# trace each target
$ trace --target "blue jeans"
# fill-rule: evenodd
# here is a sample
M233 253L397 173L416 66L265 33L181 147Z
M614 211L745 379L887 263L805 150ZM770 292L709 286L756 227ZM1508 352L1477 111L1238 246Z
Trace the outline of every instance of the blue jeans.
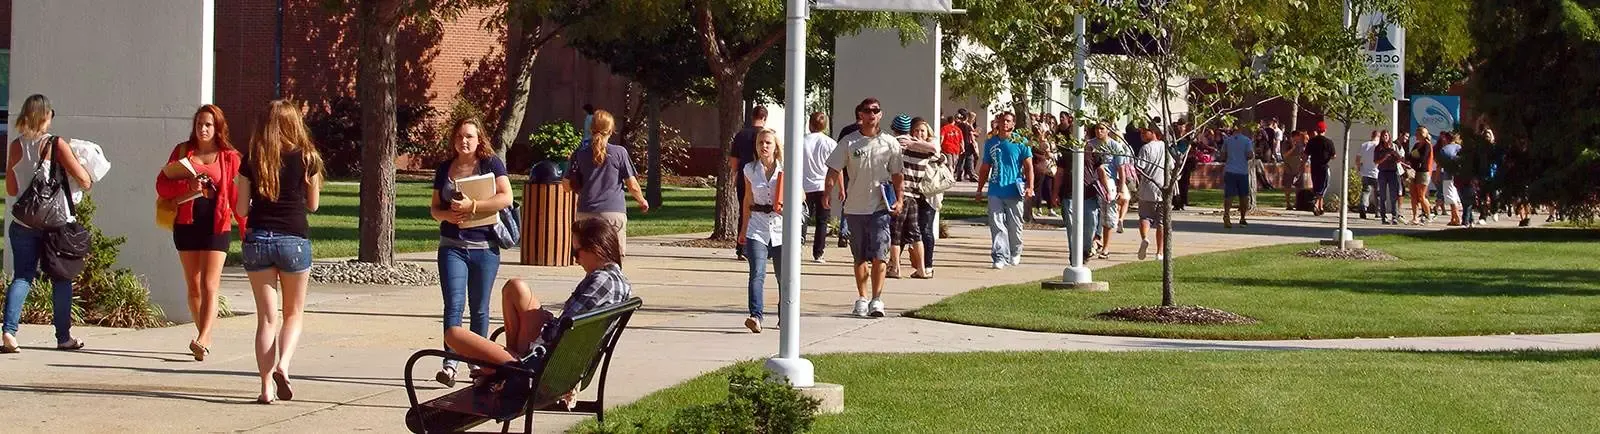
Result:
M1473 221L1473 208L1477 201L1477 191L1471 184L1458 188L1458 195L1461 203L1462 213L1462 221L1463 225L1471 225Z
M759 320L764 319L764 284L766 276L766 266L769 259L773 262L777 272L781 277L783 270L783 246L768 246L764 241L752 239L746 239L743 247L749 264L748 296L748 305L749 315ZM779 287L781 292L783 288L780 276Z
M251 229L245 236L241 246L242 264L247 273L275 269L284 273L306 273L312 266L312 250L310 240L300 236L267 230Z
M13 223L8 225L8 237L13 257L13 277L7 290L4 311L3 331L14 335L18 333L20 316L25 301L32 288L32 281L40 275L40 257L46 233ZM71 309L73 301L72 284L71 280L51 277L53 313L53 321L56 331L56 339L58 343L63 343L71 339L70 331L72 323Z
M438 264L442 289L444 329L463 325L463 308L470 306L470 329L473 333L487 337L489 332L489 314L492 289L500 264L500 253L498 249L469 249L450 247L441 247L438 252ZM455 366L454 361L445 361L444 366Z
M987 201L989 214L989 225L992 241L991 260L996 263L1011 264L1013 259L1021 255L1023 243L1022 234L1023 202L1021 198L1011 198L989 197Z
M929 268L933 267L933 251L936 240L939 233L939 228L934 225L936 211L924 197L923 199L916 199L917 203L917 214L918 224L921 229L921 241L923 249L924 258L924 266Z
M1086 261L1092 255L1093 240L1100 235L1100 220L1099 215L1100 205L1099 200L1091 195L1086 195L1083 208L1084 216L1084 221L1081 234L1075 236L1071 229L1075 218L1072 214L1072 206L1073 202L1069 199L1063 201L1062 216L1067 225L1066 230L1069 242L1069 249L1075 248L1083 252L1083 257Z
M1401 191L1399 175L1398 170L1381 170L1378 180L1379 204L1379 212L1380 217L1387 217L1399 220L1400 216L1398 202Z

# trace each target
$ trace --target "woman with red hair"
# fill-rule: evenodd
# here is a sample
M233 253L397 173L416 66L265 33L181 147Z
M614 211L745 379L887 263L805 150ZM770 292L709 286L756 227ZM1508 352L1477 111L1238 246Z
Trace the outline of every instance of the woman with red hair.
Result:
M189 139L175 146L169 157L168 165L158 175L156 182L158 199L165 206L176 208L176 217L172 223L173 240L180 259L187 288L188 307L198 332L196 338L189 343L189 348L196 361L204 361L211 343L211 327L218 311L217 298L220 286L221 273L229 246L233 222L238 222L242 229L245 219L236 212L233 205L237 202L237 191L234 181L241 166L241 155L230 142L228 125L222 110L214 105L207 104L200 107L194 115Z

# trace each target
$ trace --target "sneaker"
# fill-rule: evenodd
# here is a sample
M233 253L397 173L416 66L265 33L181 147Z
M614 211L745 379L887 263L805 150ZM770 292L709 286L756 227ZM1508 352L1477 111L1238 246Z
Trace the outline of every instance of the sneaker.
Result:
M760 320L754 317L748 317L744 322L745 327L753 333L757 333L758 334L762 332L761 324Z
M1002 270L1007 267L1008 264L1005 262L993 262L990 269L997 270Z
M1496 214L1492 216L1492 221L1498 223L1501 219L1500 215L1498 214Z
M1486 224L1486 220L1481 218L1479 219L1477 219L1475 223L1477 225L1482 225Z
M827 262L824 258L820 257L816 257L811 261L815 264L826 264Z
M1154 258L1155 261L1160 261L1164 260L1164 256L1160 254L1156 254Z
M858 298L855 302L853 307L852 314L859 317L866 317L868 313L868 307L869 303L866 298Z
M885 316L885 310L884 303L879 299L874 299L869 303L868 314L870 317L881 318Z
M1017 266L1022 264L1022 257L1019 253L1019 255L1013 256L1009 261L1009 265L1013 266Z
M1147 259L1150 243L1148 239L1143 239L1145 240L1141 240L1137 256L1138 260L1143 260Z
M1116 224L1115 231L1119 234L1124 233L1124 227L1122 222L1119 220Z

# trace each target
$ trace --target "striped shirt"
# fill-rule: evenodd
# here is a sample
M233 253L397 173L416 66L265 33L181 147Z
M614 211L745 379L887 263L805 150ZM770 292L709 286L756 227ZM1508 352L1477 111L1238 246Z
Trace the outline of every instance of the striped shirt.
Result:
M925 198L921 190L922 184L928 175L929 165L942 157L938 148L922 149L918 141L907 136L899 136L902 147L903 181L903 192L906 197L912 199L918 199Z

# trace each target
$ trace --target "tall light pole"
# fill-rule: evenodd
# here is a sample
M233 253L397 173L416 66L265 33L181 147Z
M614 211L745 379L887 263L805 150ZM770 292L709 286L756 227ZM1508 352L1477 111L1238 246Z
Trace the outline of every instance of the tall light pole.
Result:
M799 341L801 270L800 253L804 202L801 183L805 150L803 144L806 127L805 59L806 25L809 13L808 0L788 0L787 10L785 55L786 61L785 135L784 160L785 182L783 186L783 245L789 253L782 256L782 268L779 274L780 288L780 344L778 356L767 361L764 367L777 376L788 380L792 387L807 388L815 386L814 366L810 361L800 357Z
M1085 235L1085 225L1099 222L1085 222L1084 202L1085 154L1089 151L1084 132L1083 122L1075 120L1074 137L1081 147L1071 159L1072 175L1071 187L1072 191L1071 208L1068 212L1072 221L1069 227L1069 267L1064 268L1062 282L1047 281L1040 284L1043 289L1053 289L1087 291L1105 291L1109 289L1107 282L1094 282L1091 269L1084 265L1085 247L1092 237ZM1086 37L1086 17L1080 8L1074 20L1076 47L1074 54L1075 73L1073 94L1070 105L1075 116L1082 111L1084 103L1083 91L1087 85L1087 69L1088 43Z

